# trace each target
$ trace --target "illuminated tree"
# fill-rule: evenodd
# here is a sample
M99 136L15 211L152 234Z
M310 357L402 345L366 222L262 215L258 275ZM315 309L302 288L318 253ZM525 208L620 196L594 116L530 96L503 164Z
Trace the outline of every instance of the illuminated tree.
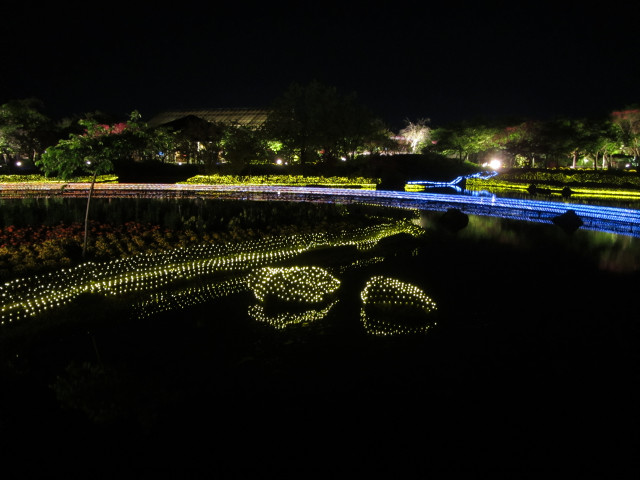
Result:
M535 167L537 158L539 159L543 153L544 149L542 143L541 130L543 126L542 122L534 121L528 121L515 125L507 127L500 131L494 138L501 148L505 150L515 158L519 157L523 159L528 167Z
M431 128L427 125L430 121L427 119L419 119L415 124L407 119L405 122L406 126L399 131L400 136L405 138L409 145L410 153L417 153L426 146L427 141L429 141L431 136Z
M494 149L498 146L495 138L497 130L493 128L480 125L472 125L464 123L432 130L432 140L435 146L433 149L445 155L457 156L460 162L468 161L478 156L478 154Z
M601 158L603 169L608 168L611 156L620 151L620 145L613 125L610 121L601 119L587 121L586 127L586 131L584 139L584 150L586 155L592 158L594 165L594 169L598 169L598 162Z
M622 151L629 155L633 155L633 162L635 165L640 154L640 109L634 108L621 111L613 111L611 118L621 144Z

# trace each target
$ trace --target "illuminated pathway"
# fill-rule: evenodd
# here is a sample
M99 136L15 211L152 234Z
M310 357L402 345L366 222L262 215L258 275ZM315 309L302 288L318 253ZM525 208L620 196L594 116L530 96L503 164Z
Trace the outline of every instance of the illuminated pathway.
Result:
M583 229L640 237L640 210L547 201L512 199L490 196L475 196L418 192L384 191L337 188L272 186L264 185L201 185L179 184L96 184L94 192L95 197L144 197L149 198L165 196L236 199L262 201L287 201L333 203L361 203L424 210L445 211L450 208L456 208L468 214L508 218L543 223L552 223L553 218L572 209L583 221ZM0 198L13 198L34 195L71 197L86 196L90 185L86 183L71 184L51 183L30 184L8 183L0 185Z

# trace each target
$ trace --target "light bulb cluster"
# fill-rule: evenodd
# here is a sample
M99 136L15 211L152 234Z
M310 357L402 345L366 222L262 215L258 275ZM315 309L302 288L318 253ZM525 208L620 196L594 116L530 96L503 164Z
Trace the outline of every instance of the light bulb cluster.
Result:
M367 332L374 335L390 335L424 333L436 324L429 315L437 310L436 303L417 286L393 278L382 276L374 276L366 284L361 293L362 306L361 311L361 320Z
M275 328L281 330L293 325L307 324L321 320L326 317L329 312L339 301L335 299L333 302L324 307L318 308L313 308L300 312L281 312L269 314L261 303L258 303L249 307L248 313L251 318L259 322L266 323Z
M339 288L340 281L324 269L314 266L308 267L267 267L254 271L248 278L248 285L253 291L257 299L263 302L270 298L276 299L283 302L314 304L322 302Z
M160 313L188 308L220 298L248 291L246 281L241 277L236 277L221 282L211 283L203 286L186 288L179 290L156 292L152 294L145 300L134 305L133 314L135 318L142 319L147 318Z

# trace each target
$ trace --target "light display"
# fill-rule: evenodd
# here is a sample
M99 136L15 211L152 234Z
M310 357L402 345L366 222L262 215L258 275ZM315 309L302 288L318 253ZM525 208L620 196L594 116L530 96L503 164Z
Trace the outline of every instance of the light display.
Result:
M552 223L551 219L571 208L584 221L583 229L640 237L640 211L638 210L573 203L568 208L566 203L560 202L511 199L493 196L480 196L416 192L382 191L359 189L257 185L199 185L177 184L100 184L95 186L94 194L96 198L124 197L131 196L139 198L165 196L217 198L260 201L291 201L379 205L409 209L445 211L449 208L458 208L469 214L521 219L532 222ZM86 196L91 184L69 184L63 189L47 184L7 183L1 185L0 194L4 197L38 195Z
M421 228L404 220L340 233L322 233L268 238L258 241L231 243L223 245L202 245L177 249L160 253L144 254L104 263L89 263L43 275L13 280L0 287L0 324L5 325L67 303L83 293L110 295L135 294L158 291L181 282L225 272L246 272L294 258L301 253L329 246L353 245L362 250L371 249L382 238L399 233L422 234ZM293 201L366 204L420 210L445 211L449 208L458 208L469 214L492 216L552 224L553 218L569 210L566 203L499 198L494 196L481 197L390 191L371 191L350 189L258 186L194 185L102 184L95 186L95 195L105 198L113 196L201 196L215 198L248 199L258 201ZM584 224L581 228L640 237L640 210L576 204L571 204L571 208ZM68 184L65 189L49 184L2 184L2 195L35 194L85 196L90 184ZM363 311L363 321L372 326L368 313ZM169 300L158 299L161 305Z
M326 300L327 296L335 292L340 287L340 281L325 270L319 267L267 267L258 270L249 275L248 282L249 286L253 291L257 299L264 302L271 298L283 302L303 303L310 304L320 303Z
M472 174L457 177L453 180L448 182L442 181L416 180L407 182L407 185L413 187L417 186L430 187L457 187L464 181L471 179L488 179L494 177L499 173L495 171L489 172L482 171Z
M183 289L167 291L154 292L145 300L135 304L133 310L133 317L140 319L147 318L159 313L173 311L191 307L223 297L248 291L247 283L243 277L238 277L223 281L213 282L203 286L191 287Z
M290 325L310 323L324 318L337 302L337 299L327 306L327 302L340 286L340 281L326 270L316 266L306 267L273 268L268 267L257 270L248 276L248 283L259 303L249 307L249 316L258 321L266 323L278 329L282 329ZM290 307L305 308L303 312ZM276 311L271 311L275 305Z
M304 176L302 175L258 175L246 176L224 175L198 175L179 183L202 185L260 185L283 186L299 186L320 185L332 187L376 189L377 185L381 183L381 178L372 178L356 177L352 178L346 177ZM281 160L279 164L283 164Z
M436 303L417 286L396 279L383 276L374 276L366 284L361 293L362 306L361 311L361 319L366 331L374 335L391 335L424 333L436 324L431 314L437 310Z
M326 317L329 312L338 302L337 299L325 307L313 308L308 309L301 312L290 311L271 313L267 313L267 309L260 303L250 306L248 312L249 316L253 319L260 322L268 324L274 328L279 329L284 329L292 325L307 324L321 320Z
M399 233L421 235L424 231L406 220L356 229L347 232L329 233L316 233L267 238L244 242L201 245L179 248L157 253L140 254L103 263L87 262L76 267L36 276L9 281L0 287L0 324L4 325L21 319L35 316L43 311L63 305L84 293L112 295L138 294L155 291L192 280L226 272L245 272L294 258L301 253L319 248L353 245L362 250L371 249L383 238Z

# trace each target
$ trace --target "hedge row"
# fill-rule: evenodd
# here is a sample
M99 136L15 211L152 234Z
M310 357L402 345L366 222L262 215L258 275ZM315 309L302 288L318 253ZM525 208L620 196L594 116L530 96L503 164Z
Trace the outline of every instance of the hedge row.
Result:
M502 172L496 176L486 180L469 179L466 185L503 185L507 183L526 184L538 184L554 186L580 186L628 188L640 188L640 175L634 171L605 171L565 169L567 170L513 170Z
M81 177L76 177L64 180L64 179L53 177L48 178L42 175L33 174L31 175L0 175L0 183L23 183L27 182L44 183L86 183L91 182L93 178L91 176ZM96 178L96 183L116 183L119 178L115 175L101 175Z
M292 175L271 175L249 176L219 175L198 175L178 183L189 184L222 185L271 185L294 186L309 186L313 185L332 186L356 186L366 188L374 188L381 183L381 179L377 178L372 178L356 177L352 178L346 177L331 177Z

